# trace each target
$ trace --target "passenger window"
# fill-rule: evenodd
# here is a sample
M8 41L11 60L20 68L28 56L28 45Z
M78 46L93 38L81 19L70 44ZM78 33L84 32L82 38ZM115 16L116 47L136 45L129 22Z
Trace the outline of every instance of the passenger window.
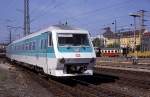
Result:
M41 49L43 49L43 40L41 40Z
M33 42L33 50L35 50L35 42Z
M31 50L31 44L29 43L28 51L29 50Z
M28 44L26 42L26 50L28 50Z
M44 47L46 50L47 46L47 39L45 39L44 42Z
M52 46L52 34L50 32L49 37L49 46Z

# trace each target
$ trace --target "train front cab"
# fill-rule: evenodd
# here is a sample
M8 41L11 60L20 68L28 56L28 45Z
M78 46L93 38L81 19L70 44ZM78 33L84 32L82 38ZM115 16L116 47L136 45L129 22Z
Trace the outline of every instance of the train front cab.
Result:
M71 30L70 33L53 33L53 45L55 53L55 57L57 58L52 61L51 59L48 61L49 65L49 72L51 75L58 76L69 76L86 75L92 75L93 73L93 68L95 64L96 58L95 54L91 41L90 42L88 33L74 33L74 30L71 34ZM52 64L54 65L51 65Z

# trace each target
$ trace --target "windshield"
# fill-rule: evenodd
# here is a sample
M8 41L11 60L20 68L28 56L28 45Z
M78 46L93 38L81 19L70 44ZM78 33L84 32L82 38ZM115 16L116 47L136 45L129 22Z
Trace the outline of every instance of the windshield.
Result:
M89 44L88 35L86 34L77 34L63 33L59 33L58 36L58 42L59 46L64 46L68 45L75 46L89 46Z

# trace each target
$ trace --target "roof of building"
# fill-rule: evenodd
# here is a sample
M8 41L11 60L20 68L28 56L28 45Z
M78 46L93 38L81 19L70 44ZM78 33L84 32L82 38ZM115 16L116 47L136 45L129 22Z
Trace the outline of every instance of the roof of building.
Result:
M101 50L118 50L122 48L120 48L101 48Z
M142 36L146 37L150 37L150 32L147 32L142 34L144 35Z
M134 36L134 31L126 31L124 32L111 33L107 33L107 35L105 31L104 35L103 33L104 37L109 38L116 38L114 39L119 38L132 37ZM137 35L135 36L140 35L141 31L140 30L136 30L135 34ZM144 33L144 30L142 30L142 33Z

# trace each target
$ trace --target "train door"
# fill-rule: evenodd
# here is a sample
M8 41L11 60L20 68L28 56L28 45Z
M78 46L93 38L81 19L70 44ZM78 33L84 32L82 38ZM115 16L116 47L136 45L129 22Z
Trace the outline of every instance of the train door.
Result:
M47 73L48 75L49 71L49 67L50 69L49 65L48 60L49 62L49 57L47 56L50 56L51 51L53 47L52 46L52 33L51 32L47 32L46 35L46 39L45 43L46 47L45 58L45 62L44 62L45 64L44 68L45 66L45 73Z
M44 72L47 73L48 73L48 54L47 56L48 50L48 33L46 32L44 33L42 33L41 38L40 45L41 43L39 53L40 57L39 60L41 67L43 67Z
M49 74L48 73L48 67L49 69L48 64L48 47L49 37L49 33L47 32L46 34L45 47L46 48L45 53L45 70L46 68L45 73Z

